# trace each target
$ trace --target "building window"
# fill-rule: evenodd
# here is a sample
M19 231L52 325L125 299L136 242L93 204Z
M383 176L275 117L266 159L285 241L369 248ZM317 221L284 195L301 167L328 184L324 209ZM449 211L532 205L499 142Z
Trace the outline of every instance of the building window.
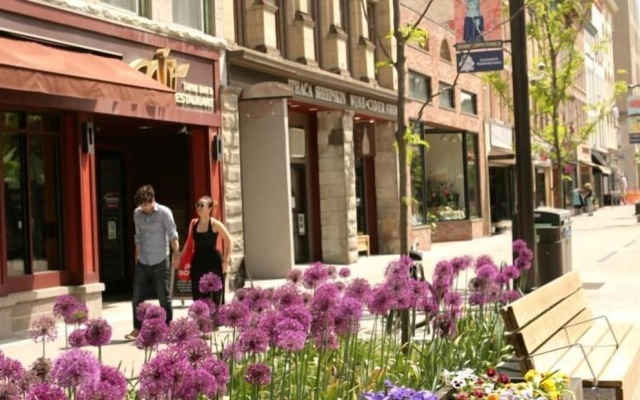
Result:
M432 221L463 220L481 216L480 183L478 160L478 146L477 135L468 133L440 133L433 129L425 129L424 124L418 123L414 130L430 144L427 152L424 146L416 146L412 148L410 162L411 173L412 219L412 225L423 225Z
M173 18L173 22L177 24L190 27L201 31L208 32L209 12L209 0L193 0L189 1L179 0L173 0L172 6Z
M339 12L340 12L339 26L346 32L349 32L348 28L349 26L349 15L348 0L339 0L340 8Z
M376 8L375 3L367 2L366 5L366 10L367 26L368 28L366 33L369 40L373 43L377 45L376 30Z
M287 28L287 21L288 17L287 14L284 0L275 0L274 4L277 8L275 18L276 44L278 50L279 50L281 55L286 58L287 56L286 46Z
M448 84L441 82L439 84L439 103L440 107L448 108L451 109L455 109L455 102L454 89Z
M0 147L2 151L2 162L0 175L3 183L4 205L3 223L6 233L7 243L1 246L6 248L6 268L8 276L17 276L60 269L62 264L62 254L60 238L62 237L60 209L60 186L59 121L56 116L45 114L34 114L18 112L0 112Z
M322 65L322 44L323 32L324 30L322 26L321 13L320 5L318 1L312 1L309 6L310 14L311 19L314 21L314 39L315 61L320 65Z
M460 95L461 105L461 111L468 114L476 115L478 114L477 107L477 96L471 92L461 91Z
M409 93L410 97L417 100L426 101L428 100L431 94L431 78L427 76L411 71L409 71Z
M140 13L140 0L101 0L102 3L108 4L112 6L128 10L137 14Z
M440 53L440 59L444 60L445 61L450 62L452 61L450 48L447 40L443 40L441 44Z

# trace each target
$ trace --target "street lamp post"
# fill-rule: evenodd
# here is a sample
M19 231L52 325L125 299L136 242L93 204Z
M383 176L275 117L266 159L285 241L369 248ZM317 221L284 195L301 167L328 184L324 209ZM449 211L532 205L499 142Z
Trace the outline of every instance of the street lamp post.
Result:
M532 192L533 188L533 170L531 152L531 143L529 105L529 92L527 52L526 26L524 0L509 0L511 39L513 92L514 106L515 149L516 161L516 212L514 216L514 225L512 231L513 239L522 239L533 252L533 262L534 268L528 272L532 275L528 280L525 289L530 289L537 284L537 271L535 238L533 210L534 204Z

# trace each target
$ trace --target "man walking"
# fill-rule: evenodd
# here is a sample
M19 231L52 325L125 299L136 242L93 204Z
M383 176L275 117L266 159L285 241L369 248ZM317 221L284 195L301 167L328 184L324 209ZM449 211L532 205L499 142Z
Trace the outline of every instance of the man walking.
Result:
M136 310L139 304L145 301L145 295L148 287L154 289L160 304L166 312L166 321L167 325L172 319L172 308L169 290L170 265L169 260L169 245L173 251L174 264L179 256L179 246L178 235L172 212L169 208L156 202L154 188L150 185L144 185L137 190L134 200L138 207L134 210L135 237L134 235L136 261L132 304L133 312L133 331L124 337L132 341L137 337L142 324L136 317Z
M628 184L626 176L622 173L620 176L620 192L621 196L620 199L621 203L625 205L627 204L627 200L626 198L627 194Z

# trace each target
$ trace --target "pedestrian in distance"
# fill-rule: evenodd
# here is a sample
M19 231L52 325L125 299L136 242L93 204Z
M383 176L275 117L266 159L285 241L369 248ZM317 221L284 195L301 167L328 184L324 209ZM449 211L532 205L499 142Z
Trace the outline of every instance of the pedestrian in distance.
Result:
M231 236L223 223L212 216L212 212L218 207L217 202L208 196L203 196L196 202L196 210L198 217L193 219L190 224L188 237L182 252L180 263L180 268L189 268L193 301L210 297L212 294L200 292L200 280L205 274L212 273L219 277L222 283L222 289L213 293L213 300L217 306L224 303L224 286L226 274L229 270L230 257L233 246ZM217 249L218 236L222 237L223 247L222 255Z
M575 210L575 215L578 215L582 213L582 210L585 204L581 194L579 188L575 188L572 192L572 204Z
M588 182L584 184L583 191L583 196L584 202L586 205L586 209L588 213L588 216L593 216L593 192L591 186L592 185Z
M621 204L626 205L627 201L626 196L627 196L628 184L626 176L622 173L620 176L620 200Z
M178 234L172 212L169 208L156 202L154 188L150 185L144 185L138 189L134 197L134 201L137 207L134 211L135 240L135 255L136 261L134 277L132 308L133 312L133 331L124 337L130 340L135 340L139 333L142 322L137 319L136 314L137 308L145 299L148 288L154 290L161 306L166 312L166 323L171 322L173 315L169 288L170 276L170 264L169 257L171 248L173 252L172 264L177 265L179 248Z

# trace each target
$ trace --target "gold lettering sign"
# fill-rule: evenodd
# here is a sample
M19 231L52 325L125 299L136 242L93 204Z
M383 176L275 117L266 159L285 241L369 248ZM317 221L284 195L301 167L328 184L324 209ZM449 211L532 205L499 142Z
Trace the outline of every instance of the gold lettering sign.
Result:
M129 63L131 67L175 91L176 104L181 107L193 107L212 111L215 107L214 100L214 90L212 86L201 85L190 83L184 80L186 78L190 68L190 64L179 64L177 59L168 57L170 53L170 49L164 48L156 50L152 60L142 59L137 59ZM181 86L178 84L178 78L183 79Z

